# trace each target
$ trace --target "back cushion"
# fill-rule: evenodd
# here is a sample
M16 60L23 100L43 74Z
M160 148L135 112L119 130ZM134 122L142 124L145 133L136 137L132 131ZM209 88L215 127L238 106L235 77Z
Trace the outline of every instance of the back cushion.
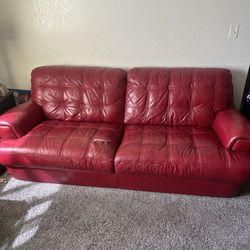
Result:
M231 74L229 70L223 69L181 68L135 68L128 71L128 76L125 115L125 123L130 124L156 124L179 125L196 125L207 126L212 125L216 112L229 108L231 106L232 94Z
M47 118L52 119L82 121L110 122L119 123L123 122L124 114L124 106L126 86L126 72L120 69L105 68L83 67L57 66L45 66L34 69L32 72L32 100L42 107Z

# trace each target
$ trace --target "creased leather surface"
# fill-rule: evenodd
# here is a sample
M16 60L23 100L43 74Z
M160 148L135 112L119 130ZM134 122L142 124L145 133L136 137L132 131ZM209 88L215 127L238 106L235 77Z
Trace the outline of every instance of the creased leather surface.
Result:
M110 122L119 123L123 122L124 112L124 104L126 85L126 72L120 69L108 68L82 67L58 66L45 66L34 69L32 72L32 97L35 102L42 106L45 114L48 119L54 119L80 121Z
M41 107L35 103L30 100L13 108L9 110L2 115L0 117L0 138L3 139L12 139L21 137L31 130L33 128L45 120L44 115Z
M216 116L213 126L214 129L221 142L224 146L225 148L230 149L236 151L246 151L250 152L250 121L236 110L232 108L227 110L219 112Z
M125 115L125 123L130 124L156 124L179 125L196 125L207 126L212 125L215 113L221 110L229 108L231 104L232 95L231 72L225 69L180 68L135 68L128 71L128 76L126 102Z
M244 182L250 179L250 153L242 152L234 152L227 150L221 145L212 128L207 127L189 126L175 126L153 125L126 125L125 132L123 140L119 148L115 158L115 169L117 174L139 174L151 176L157 175L163 176L214 181L235 182Z
M5 140L0 141L0 147L1 163L4 165L9 165L14 166L23 165L28 167L37 168L76 169L104 172L114 172L114 157L122 137L123 131L123 125L118 124L86 122L58 121L52 120L43 123L36 127L25 136L17 140Z
M126 176L163 177L176 178L176 180L185 180L230 183L244 183L250 179L250 152L235 152L224 148L212 127L214 119L216 113L232 112L228 111L218 112L230 108L231 102L231 75L229 71L222 69L180 69L136 68L129 71L126 97L125 126L125 134L123 138L123 124L126 81L126 73L119 69L77 67L49 66L35 69L32 73L33 104L23 111L25 130L24 134L38 124L33 108L37 107L40 115L42 108L49 120L40 124L24 136L18 139L0 140L0 149L1 163L12 168L23 168L59 170L71 170L69 174L75 170L83 170L88 172L113 173ZM246 125L243 120L230 115L228 119L219 120L221 132L216 131L220 137L227 129L227 124L232 122L237 129L229 130L241 135ZM232 149L248 147L243 140L237 140ZM12 126L8 137L18 134Z

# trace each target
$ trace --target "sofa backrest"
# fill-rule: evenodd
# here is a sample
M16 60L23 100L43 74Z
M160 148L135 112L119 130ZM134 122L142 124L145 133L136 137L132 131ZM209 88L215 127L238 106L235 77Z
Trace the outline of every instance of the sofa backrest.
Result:
M126 72L121 69L110 68L58 66L43 66L34 69L31 74L32 88L32 100L42 107L47 118L52 119L64 120L83 121L108 122L120 123L123 122L124 116L124 105L126 89Z
M216 112L227 109L231 106L232 96L232 83L230 71L225 69L199 68L134 68L128 71L127 82L127 90L125 106L125 124L156 124L179 125L193 125L208 126L212 125Z

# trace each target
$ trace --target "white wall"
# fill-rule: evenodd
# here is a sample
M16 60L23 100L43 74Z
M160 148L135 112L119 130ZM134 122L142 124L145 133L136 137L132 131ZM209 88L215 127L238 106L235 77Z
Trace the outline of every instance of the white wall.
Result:
M250 62L250 0L0 0L0 82L6 83L9 87L30 89L30 71L36 66L48 64L64 64L110 66L117 66L125 68L136 66L220 66L232 69L235 92L235 99L238 108L245 82L247 69ZM235 40L227 39L230 24L240 24L239 38Z

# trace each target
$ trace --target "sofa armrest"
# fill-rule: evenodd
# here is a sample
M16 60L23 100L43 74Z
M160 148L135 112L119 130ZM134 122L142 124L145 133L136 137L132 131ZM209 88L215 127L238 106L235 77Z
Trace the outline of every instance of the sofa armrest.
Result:
M0 117L0 138L3 139L12 139L21 137L31 130L32 128L36 126L43 121L44 121L44 116L42 108L38 105L30 100L13 108L9 110L2 115Z
M213 124L213 128L220 140L224 147L227 149L235 151L249 151L250 153L250 121L235 109L232 108L227 110L218 112L216 116Z

